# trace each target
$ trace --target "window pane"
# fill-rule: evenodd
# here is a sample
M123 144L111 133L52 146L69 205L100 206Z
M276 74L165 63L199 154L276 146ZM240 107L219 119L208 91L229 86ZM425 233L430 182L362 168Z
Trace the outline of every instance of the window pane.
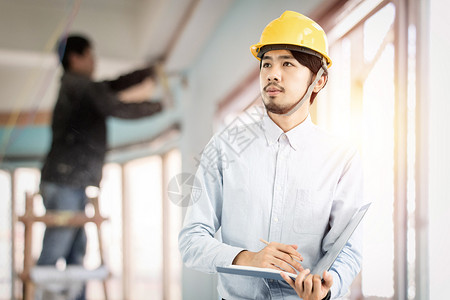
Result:
M150 294L152 299L162 299L162 184L162 162L160 156L152 156L152 157L135 160L127 164L125 168L127 192L127 196L126 200L130 214L128 219L130 232L123 234L130 234L130 267L130 299L146 299Z
M384 7L374 15L367 20L364 24L364 57L366 62L370 61L374 58L382 43L392 26L394 22L395 16L395 6L391 3Z
M336 136L342 137L346 139L350 139L351 127L351 75L351 45L349 39L345 38L338 43L334 44L331 50L333 61L333 65L330 69L330 78L326 88L318 94L318 99L314 103L317 107L317 121L321 127Z
M114 164L106 164L103 169L103 175L101 185L99 200L100 212L102 216L110 218L102 224L101 230L104 256L105 263L112 275L107 279L108 294L108 299L119 300L123 298L122 283L122 185L122 170L120 165ZM100 261L97 230L95 224L90 223L85 226L88 238L88 245L85 260L85 266L89 269L94 269L100 265ZM104 295L103 287L101 281L90 281L87 286L87 295L89 299L103 299Z
M367 215L364 239L364 258L362 268L362 288L364 296L392 297L394 293L393 277L394 273L394 234L393 218L394 196L394 82L393 74L394 58L394 46L390 43L385 49L364 83L363 114L363 144L364 184L364 193L365 201L373 201L371 212ZM383 271L380 277L380 258L382 259Z
M168 210L170 226L169 231L169 247L170 251L169 258L169 266L164 266L165 268L169 267L170 289L170 300L182 300L181 289L181 282L182 262L180 253L178 249L178 235L181 229L182 223L182 207L178 206L166 199L166 201L169 201ZM166 182L181 172L181 154L179 150L173 150L168 153L165 167L167 174Z

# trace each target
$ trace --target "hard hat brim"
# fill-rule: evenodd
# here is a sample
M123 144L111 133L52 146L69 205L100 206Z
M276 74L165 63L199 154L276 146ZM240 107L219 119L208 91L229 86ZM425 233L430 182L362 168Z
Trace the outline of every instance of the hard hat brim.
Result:
M267 44L263 45L259 43L258 44L252 45L250 49L253 55L260 61L262 57L266 52L274 50L284 50L297 51L316 56L321 59L325 59L327 68L331 67L332 63L331 59L326 54L318 52L307 47L289 44Z

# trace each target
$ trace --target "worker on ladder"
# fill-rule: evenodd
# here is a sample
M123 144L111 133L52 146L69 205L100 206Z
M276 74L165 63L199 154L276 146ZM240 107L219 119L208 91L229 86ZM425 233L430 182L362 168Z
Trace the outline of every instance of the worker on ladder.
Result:
M147 101L151 94L155 75L154 68L150 67L135 71L111 81L96 82L92 80L95 64L95 59L91 42L84 36L73 35L61 40L58 49L59 58L64 69L58 98L53 112L52 125L52 144L42 168L40 190L46 210L57 210L84 211L86 202L85 188L89 186L98 187L101 179L105 153L107 148L106 137L106 119L110 116L129 119L150 116L161 111L163 105L159 102ZM67 265L82 265L86 250L86 235L83 227L52 227L45 230L42 251L36 265L55 265L58 259L64 258ZM85 299L84 286L83 291L77 296L77 300Z

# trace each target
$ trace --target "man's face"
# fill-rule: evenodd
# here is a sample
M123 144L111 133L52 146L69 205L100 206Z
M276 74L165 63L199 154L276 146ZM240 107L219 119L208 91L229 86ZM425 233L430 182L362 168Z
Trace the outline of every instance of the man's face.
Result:
M95 64L95 58L93 52L91 48L87 48L81 55L74 53L70 56L71 61L70 62L71 70L76 73L84 75L90 78L92 78L93 72L94 74Z
M260 77L260 86L263 102L269 112L276 114L285 114L302 98L311 82L312 73L308 68L300 64L293 56L289 50L273 50L264 54L261 64ZM309 101L305 101L305 105L309 105Z

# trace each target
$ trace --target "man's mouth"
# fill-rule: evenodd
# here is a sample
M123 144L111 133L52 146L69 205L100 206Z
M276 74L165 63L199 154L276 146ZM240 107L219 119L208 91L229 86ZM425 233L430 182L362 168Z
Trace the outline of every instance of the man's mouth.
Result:
M280 86L275 86L275 84L270 84L264 88L264 90L267 94L269 96L275 96L279 95L279 94L284 92L284 88L283 88Z

